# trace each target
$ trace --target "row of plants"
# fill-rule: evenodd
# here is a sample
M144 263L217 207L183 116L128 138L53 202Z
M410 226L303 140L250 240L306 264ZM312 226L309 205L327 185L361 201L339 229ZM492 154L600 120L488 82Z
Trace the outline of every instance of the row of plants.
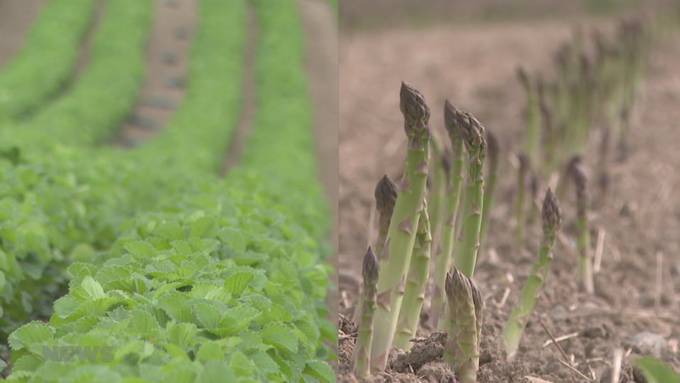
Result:
M244 31L241 14L233 11L229 26L219 26L225 18L223 11L204 19L192 49L190 68L191 81L186 99L166 130L153 143L128 151L105 148L64 146L58 135L47 135L40 143L27 140L16 145L3 143L4 161L0 161L2 182L2 214L0 234L3 263L0 269L4 281L2 294L4 314L0 320L3 338L18 325L35 316L46 317L51 311L51 301L62 292L66 277L65 266L71 261L90 257L109 247L121 232L121 225L136 212L152 209L157 202L158 190L166 190L173 195L181 191L199 161L211 163L213 167L199 173L217 172L223 152L220 147L194 155L198 148L207 148L221 140L225 147L238 109L239 85L227 86L223 84L239 84ZM96 110L112 119L104 125L115 125L115 115L103 105ZM221 129L224 133L211 139L194 126L216 133ZM228 54L220 54L213 46L221 46ZM211 105L210 112L201 113L204 105ZM89 124L80 127L84 135ZM36 134L44 131L35 125ZM19 125L13 131L27 127ZM173 146L161 142L173 142ZM82 108L91 108L87 103Z
M378 220L377 238L364 256L362 290L355 315L358 325L354 354L354 374L360 379L379 374L408 360L418 360L408 370L415 371L424 364L422 355L400 360L391 358L395 349L410 351L422 327L445 336L438 354L431 355L428 360L444 360L459 383L477 382L485 305L480 290L473 279L484 238L494 233L489 228L489 211L493 206L499 156L499 144L494 135L470 114L459 110L447 101L443 113L449 146L436 142L429 126L430 110L422 94L412 87L402 83L399 100L408 144L401 180L395 184L386 175L375 187L375 203ZM583 288L588 294L593 292L588 218L590 206L586 177L582 162L574 154L584 154L590 134L598 126L613 130L623 138L644 69L650 42L649 30L639 19L622 21L612 39L596 34L594 56L590 56L584 42L578 39L560 49L555 81L545 84L520 70L520 78L527 92L525 154L520 154L515 206L517 252L529 248L525 234L526 226L532 222L540 223L542 235L537 242L537 257L522 288L519 299L507 319L502 336L507 360L515 358L525 328L531 317L545 281L549 277L554 247L563 219L556 197L546 181L554 173L563 173L558 188L562 195L568 184L575 191L576 203L573 234L580 253L579 262ZM544 197L538 197L542 188Z
M49 267L57 273L69 262L69 292L56 302L49 323L31 322L10 335L13 369L10 381L84 380L89 381L332 381L333 373L323 361L330 357L325 345L333 335L323 304L329 273L321 260L328 219L316 180L305 77L302 68L301 32L294 2L255 3L261 27L257 70L258 106L255 131L248 141L242 162L222 181L216 175L237 114L245 14L244 1L201 1L201 31L193 46L188 96L167 130L148 144L130 152L58 148L56 152L70 155L71 174L87 174L78 187L98 191L88 208L98 209L103 217L90 215L91 209L84 209L84 217L108 226L107 234L67 244L78 251ZM46 160L33 153L28 158L35 163ZM29 166L21 155L14 166ZM79 217L69 213L56 219ZM106 180L113 175L120 184ZM306 198L293 196L300 191Z
M90 145L104 141L112 136L119 125L128 115L137 98L144 75L145 47L151 23L152 5L146 1L122 0L107 3L104 17L96 32L93 40L88 64L76 83L65 93L48 104L28 120L0 131L1 140L7 144L19 144L29 142L32 147L51 146L56 142L66 144Z
M47 100L62 89L73 75L81 44L92 20L95 4L95 0L76 0L74 1L54 1L47 4L27 36L23 49L5 65L0 73L0 122L13 120L31 113Z

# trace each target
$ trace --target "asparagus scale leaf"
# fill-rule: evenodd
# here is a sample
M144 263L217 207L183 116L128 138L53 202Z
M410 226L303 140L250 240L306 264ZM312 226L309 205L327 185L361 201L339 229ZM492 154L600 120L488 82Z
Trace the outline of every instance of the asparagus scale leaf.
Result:
M430 113L423 96L416 90L408 85L402 83L400 107L405 121L405 129L408 141L405 169L398 196L396 200L380 265L381 272L377 284L377 303L374 336L371 353L372 371L383 371L387 364L387 360L393 341L404 292L407 267L409 266L419 220L420 211L423 207L428 170L430 132L428 126Z
M376 204L376 209L378 213L378 237L375 246L376 251L374 252L379 256L381 256L387 236L397 196L397 187L387 175L384 175L376 186L374 193Z

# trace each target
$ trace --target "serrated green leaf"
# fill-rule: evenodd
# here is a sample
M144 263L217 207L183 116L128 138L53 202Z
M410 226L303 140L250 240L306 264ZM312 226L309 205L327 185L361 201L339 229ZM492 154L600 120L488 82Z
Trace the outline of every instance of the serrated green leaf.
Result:
M156 250L146 241L131 241L126 243L124 247L129 253L136 257L146 258L150 258L154 255Z
M273 322L266 325L262 331L262 336L265 343L273 346L278 349L292 353L296 353L298 350L298 337L289 327L277 322Z
M315 378L320 382L325 383L335 383L336 380L335 373L331 367L326 363L321 361L315 360L307 363L305 368L304 373L309 375Z
M226 310L219 322L219 335L225 336L232 335L236 335L247 329L251 322L258 318L260 314L259 310L247 305L240 305Z
M174 344L183 348L188 349L192 348L196 342L195 338L198 331L196 326L192 323L177 323L173 322L168 325L167 330L168 340Z
M53 339L54 329L50 326L41 322L33 321L17 329L17 330L10 334L8 341L13 351L17 351L26 348L31 348L31 346L38 345Z
M235 375L229 365L225 361L221 360L209 360L203 367L203 369L197 379L197 383L220 383L236 381Z
M254 279L254 271L238 271L229 276L225 279L224 286L226 290L236 296L238 296L247 288L249 283Z
M90 276L86 276L81 283L81 286L88 298L95 300L104 298L107 296L104 291L100 283Z
M155 317L148 312L143 310L134 310L130 316L128 328L131 334L141 336L145 338L157 336L160 328L158 323Z
M204 362L211 360L223 360L225 353L223 349L222 344L216 341L207 341L202 344L197 354L197 360Z
M207 329L213 329L218 327L219 325L222 314L215 306L205 302L199 302L193 305L193 311L198 321L198 324Z

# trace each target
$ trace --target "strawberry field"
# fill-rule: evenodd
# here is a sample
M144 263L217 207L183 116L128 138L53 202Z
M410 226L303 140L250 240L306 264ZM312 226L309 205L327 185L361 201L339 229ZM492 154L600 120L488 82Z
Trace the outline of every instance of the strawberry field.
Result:
M192 39L184 58L163 53L167 65L182 58L187 64L183 82L174 77L168 87L182 88L181 103L157 106L173 109L167 123L140 140L129 140L121 130L143 99L139 98L150 82L147 47L161 21L157 7L177 7L176 1L48 1L33 23L21 49L0 68L0 330L4 376L14 382L328 382L336 379L328 363L333 357L334 332L325 302L329 279L331 213L319 178L313 131L313 110L305 67L305 40L296 1L196 0L196 22L189 31L179 29L167 39ZM241 114L249 102L254 110L248 129L240 134ZM241 146L237 161L224 169L225 158L235 145ZM88 44L85 63L79 66L85 40ZM244 97L245 87L252 88L254 96Z

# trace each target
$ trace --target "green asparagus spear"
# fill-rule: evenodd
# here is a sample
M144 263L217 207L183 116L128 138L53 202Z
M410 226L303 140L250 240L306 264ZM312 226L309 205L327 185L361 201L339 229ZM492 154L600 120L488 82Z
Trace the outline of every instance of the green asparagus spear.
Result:
M428 208L428 214L430 218L431 228L431 232L433 243L438 243L441 230L442 217L445 210L446 196L450 166L449 159L450 153L444 148L440 147L432 136L431 141L431 156L434 161L430 172L431 186L429 189L427 199L429 201Z
M552 260L552 253L557 231L559 230L561 218L556 198L549 188L543 201L542 214L543 236L537 262L534 265L529 276L522 289L519 303L515 307L512 311L509 318L504 327L503 338L507 357L510 361L516 354L523 332L528 320L533 311L541 289L548 275L550 264Z
M378 280L377 289L378 293L374 336L371 353L372 371L382 371L386 368L389 351L392 347L397 321L403 297L407 267L409 266L419 219L419 215L424 199L428 172L429 144L430 135L428 126L430 113L423 96L415 89L402 83L400 107L405 119L405 129L408 140L407 155L404 174L388 231L384 253L380 260L381 273Z
M487 181L486 187L484 193L482 219L482 225L480 237L483 239L488 227L489 215L493 202L493 197L495 189L499 162L499 146L498 141L494 134L489 130L486 130L488 164Z
M400 313L395 337L394 346L406 350L412 347L411 339L415 338L420 319L420 315L425 298L425 292L429 275L430 257L431 247L432 241L430 224L427 209L423 209L420 216L416 239L409 269L403 303L403 308Z
M465 114L465 118L461 119L461 133L468 155L468 175L466 180L465 197L461 235L462 240L458 251L456 251L454 263L466 276L473 277L478 255L484 195L484 182L483 169L486 151L485 129L476 119L469 114Z
M481 330L482 303L480 294L471 279L466 276L454 267L446 276L446 293L448 302L447 307L449 312L447 318L446 329L448 333L444 355L444 359L451 367L460 383L475 383L479 366L479 345Z
M526 103L525 118L526 122L525 141L525 148L526 152L529 157L532 164L539 164L540 136L540 130L541 120L539 98L538 83L531 79L525 69L520 67L517 71L517 77L526 94Z
M517 189L515 209L516 225L516 232L517 248L521 249L524 245L524 230L526 218L525 209L526 211L526 189L527 181L530 169L529 158L524 153L520 153L517 157L519 165L518 172Z
M450 182L448 186L445 209L442 220L441 242L434 260L435 264L433 269L434 291L431 314L434 328L438 325L441 316L446 315L444 310L446 299L444 288L446 272L450 269L453 261L453 252L456 236L456 219L460 203L464 178L464 145L460 126L465 115L459 111L447 100L444 109L444 121L450 139L452 150L452 158L450 172Z
M575 166L572 170L572 176L575 185L577 209L577 245L579 252L579 269L585 290L591 295L594 291L593 275L592 266L592 261L590 251L590 234L587 213L588 207L587 184L586 174L581 166Z
M378 260L370 247L369 247L363 261L362 269L363 283L363 289L361 299L361 314L354 354L354 371L356 376L360 378L364 378L368 376L370 372L370 352L373 335L373 324L376 305L376 288L379 272Z

